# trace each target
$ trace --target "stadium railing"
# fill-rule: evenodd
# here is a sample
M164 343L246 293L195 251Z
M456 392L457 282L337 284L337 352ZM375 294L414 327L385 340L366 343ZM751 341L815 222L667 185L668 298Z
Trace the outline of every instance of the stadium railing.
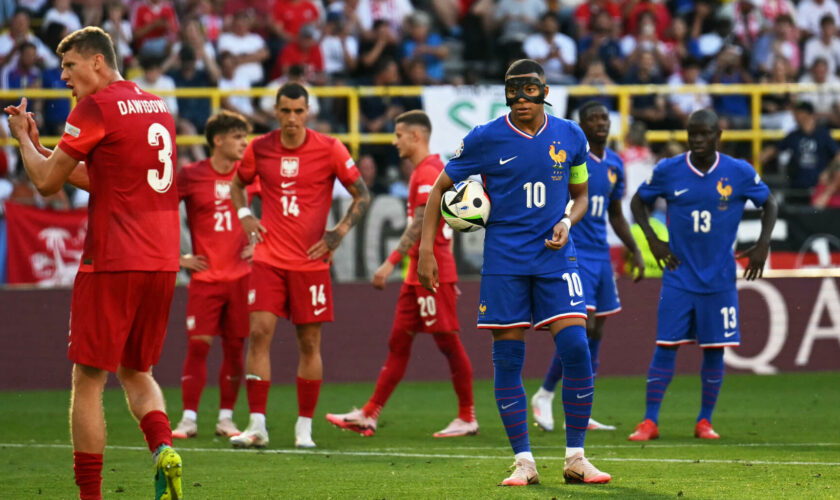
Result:
M784 131L761 128L761 100L764 95L775 94L799 94L813 92L824 92L840 93L840 86L808 84L710 84L706 85L638 85L572 86L564 87L570 97L609 96L617 100L620 117L620 133L613 137L621 145L630 124L630 103L634 96L654 94L666 96L672 94L704 93L712 96L727 95L746 95L750 99L751 119L750 129L724 130L722 141L750 142L753 162L756 169L761 172L758 157L764 142L781 139L784 135ZM347 98L347 133L332 134L347 145L356 157L362 145L375 144L389 144L393 138L389 133L362 133L360 129L360 98L375 96L422 96L424 86L362 87L337 86L333 87L311 87L311 93L320 98ZM154 91L162 97L195 98L209 98L214 111L220 108L222 98L233 95L259 97L274 95L275 88L256 88L248 90L224 90L208 87L179 89L172 91ZM14 102L24 96L30 99L55 98L71 98L70 90L34 89L0 90L0 102ZM649 130L646 138L650 142L686 141L685 130ZM202 135L179 135L176 142L180 145L204 144L205 140ZM60 137L42 137L42 142L48 146L56 145ZM0 145L14 144L14 139L0 139ZM840 130L834 130L831 135L836 139L840 139Z

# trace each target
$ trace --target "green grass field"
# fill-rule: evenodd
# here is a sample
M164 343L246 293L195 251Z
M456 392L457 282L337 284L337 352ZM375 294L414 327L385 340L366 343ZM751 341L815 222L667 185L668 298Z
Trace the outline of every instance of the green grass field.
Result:
M402 383L382 413L377 434L369 439L330 426L323 417L326 412L344 412L365 402L373 384L327 384L323 387L312 434L319 447L314 452L293 449L293 429L297 406L293 385L273 386L269 401L270 448L262 451L232 450L226 441L213 436L218 392L208 387L201 403L198 438L176 443L184 460L184 496L203 499L372 498L643 498L726 499L802 498L813 499L840 498L840 394L838 373L765 376L729 375L724 384L713 424L723 438L718 442L701 442L692 436L699 403L699 377L678 376L669 389L660 418L661 438L648 444L630 443L626 438L643 414L645 380L641 377L605 377L598 380L594 415L599 421L618 425L618 432L590 432L587 437L587 457L614 477L609 485L567 485L562 482L563 432L546 433L532 427L531 442L541 476L541 485L506 489L495 485L506 476L513 458L493 402L491 381L475 383L476 411L482 429L477 437L436 439L430 436L455 417L455 397L449 383ZM0 441L2 472L0 497L11 499L68 499L76 497L67 420L67 391L0 392ZM110 390L104 395L109 432L103 477L104 498L147 499L152 497L152 465L140 431L129 415L120 391ZM178 389L166 390L172 419L180 419L180 394ZM243 426L248 422L244 389L234 419ZM528 380L525 387L531 395L540 381ZM563 412L556 400L555 414Z

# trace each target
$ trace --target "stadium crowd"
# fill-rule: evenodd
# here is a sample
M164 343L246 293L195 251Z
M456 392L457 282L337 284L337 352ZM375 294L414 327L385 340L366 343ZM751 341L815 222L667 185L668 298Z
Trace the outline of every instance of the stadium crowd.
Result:
M84 25L102 26L116 42L122 72L149 91L194 87L216 87L224 89L276 88L288 80L310 85L460 85L498 81L507 63L523 56L535 59L545 67L548 84L640 84L839 83L840 55L840 10L836 0L597 0L155 0L0 0L0 89L64 88L54 49L64 35ZM762 128L788 131L792 136L763 152L765 178L773 188L793 190L788 200L823 206L840 206L836 160L837 146L826 129L840 126L840 93L827 89L801 95L765 95L761 102ZM645 164L648 173L656 159L676 152L679 143L649 148L643 141L645 129L682 129L691 111L711 107L722 119L724 128L746 128L751 125L750 96L697 94L637 95L630 101L633 126L624 151L625 161ZM404 194L406 178L392 147L372 146L364 148L358 162L372 194ZM10 198L43 206L64 207L85 205L85 194L68 192L43 200L29 187L11 146L0 154L0 171L7 175L0 183L0 200ZM366 97L361 99L361 132L393 132L395 115L423 106L421 97ZM233 96L223 100L222 107L245 115L258 133L276 128L272 98ZM166 98L181 134L200 134L211 111L210 99ZM347 123L346 99L320 99L313 102L311 127L322 132L346 132ZM43 135L60 135L70 105L66 99L40 99L31 104ZM207 157L203 146L180 147L180 165ZM751 153L735 142L723 145L734 155L747 158ZM616 100L602 96L605 105L615 112ZM572 99L567 109L574 111L582 103Z

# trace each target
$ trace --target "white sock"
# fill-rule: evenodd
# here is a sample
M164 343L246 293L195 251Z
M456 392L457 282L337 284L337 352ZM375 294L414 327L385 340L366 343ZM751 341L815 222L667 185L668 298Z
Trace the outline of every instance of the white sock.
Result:
M582 447L567 447L565 457L569 458L579 453L583 454L584 452L584 448Z
M259 413L251 413L250 416L249 428L256 428L265 429L265 414Z
M227 419L232 419L233 414L233 410L231 409L220 409L218 419L219 421Z
M312 422L312 418L307 417L299 416L297 420L295 428L297 433L303 432L311 434Z
M193 421L197 421L197 412L193 410L186 410L186 408L183 412L183 419L187 419Z
M540 386L537 392L536 391L535 397L547 397L551 399L553 399L555 393L551 391L548 391L541 386Z
M529 450L528 452L524 452L516 453L515 456L515 460L517 461L523 459L530 460L528 461L535 462L535 460L531 452Z

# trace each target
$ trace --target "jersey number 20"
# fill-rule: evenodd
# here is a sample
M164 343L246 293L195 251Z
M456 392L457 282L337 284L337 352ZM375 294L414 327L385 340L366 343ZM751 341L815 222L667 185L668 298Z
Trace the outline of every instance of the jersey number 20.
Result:
M161 175L158 169L149 169L147 172L147 182L156 192L165 193L171 186L173 179L173 173L172 154L173 142L168 130L162 125L158 123L154 123L149 126L147 136L148 144L155 148L162 146L158 153L158 159L163 165L163 173Z

